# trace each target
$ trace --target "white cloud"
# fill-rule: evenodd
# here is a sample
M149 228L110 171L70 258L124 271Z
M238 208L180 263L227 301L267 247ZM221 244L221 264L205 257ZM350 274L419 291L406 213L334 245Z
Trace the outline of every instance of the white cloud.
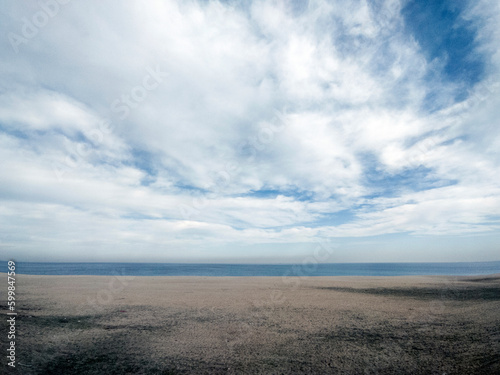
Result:
M321 238L340 238L405 233L416 236L498 232L500 188L496 175L499 165L500 133L497 126L499 102L498 5L486 0L468 9L466 16L478 26L478 42L487 59L484 79L471 89L467 101L455 103L455 83L429 80L429 72L436 72L438 61L428 62L416 40L405 31L398 1L389 2L380 8L368 2L311 1L300 9L287 2L254 1L250 4L165 1L110 3L92 2L67 4L16 53L7 39L3 41L2 78L0 97L0 207L0 243L29 257L39 251L70 258L73 251L93 248L90 257L102 252L112 258L122 249L125 258L135 257L134 249L146 249L160 259L181 250L193 257L211 252L218 257L217 246L264 244L308 243ZM30 20L39 7L18 3L10 4L1 31L21 33L23 16ZM430 93L443 105L437 112L425 109Z

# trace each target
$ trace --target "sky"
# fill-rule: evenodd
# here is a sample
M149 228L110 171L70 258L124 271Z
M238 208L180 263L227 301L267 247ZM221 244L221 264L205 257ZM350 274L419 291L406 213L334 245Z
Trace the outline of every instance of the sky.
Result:
M295 263L313 260L320 262L386 262L483 261L500 260L500 52L500 4L495 0L405 1L96 1L47 0L19 2L0 0L0 258L26 261L205 262Z

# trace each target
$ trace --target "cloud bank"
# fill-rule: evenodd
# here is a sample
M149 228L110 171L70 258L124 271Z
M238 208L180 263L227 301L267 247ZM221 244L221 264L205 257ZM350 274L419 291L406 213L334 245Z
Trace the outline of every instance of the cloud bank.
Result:
M499 29L500 7L495 1L441 2L427 6L411 1L368 2L310 1L306 2L280 1L224 2L220 1L81 2L43 0L38 3L9 3L1 12L0 111L0 257L35 260L192 261L296 261L309 252L318 241L329 241L338 247L331 261L452 260L496 260L500 235L500 129Z

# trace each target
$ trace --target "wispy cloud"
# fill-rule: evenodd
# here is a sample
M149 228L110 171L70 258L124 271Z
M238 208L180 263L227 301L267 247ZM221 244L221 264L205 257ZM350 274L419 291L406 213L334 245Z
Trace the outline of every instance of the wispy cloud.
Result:
M255 255L288 261L283 245L294 249L293 257L318 240L337 240L348 248L366 236L383 247L385 235L400 234L400 248L413 241L427 260L439 259L418 238L426 237L428 243L447 236L476 236L478 243L464 251L462 259L490 259L495 250L490 237L500 235L499 129L500 105L499 5L492 1L427 4L411 1L366 2L311 1L307 2L265 1L239 2L165 1L113 3L45 1L38 3L12 3L1 13L0 110L0 257L9 258L13 252L26 259L65 259L138 260L255 259ZM339 260L362 260L358 256L350 257L339 248ZM423 259L412 250L406 260ZM381 260L392 260L385 251Z

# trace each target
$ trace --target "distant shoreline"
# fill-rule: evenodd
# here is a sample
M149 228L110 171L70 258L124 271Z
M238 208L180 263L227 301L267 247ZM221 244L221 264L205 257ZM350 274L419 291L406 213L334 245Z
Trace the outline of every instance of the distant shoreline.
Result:
M123 277L130 277L144 279L152 279L156 278L161 279L210 279L268 279L291 278L304 279L309 278L319 280L323 279L327 280L356 279L360 279L367 280L371 279L382 280L387 279L392 280L400 278L403 279L452 279L458 281L469 281L495 279L500 279L500 273L469 275L405 275L383 276L357 275L318 276L288 276L284 275L278 276L207 276L185 275L154 275L150 276L118 275L49 275L27 274L17 273L17 276L33 278L55 278L59 279L64 278L87 278L91 279L98 278ZM7 272L0 272L0 275L7 276Z

